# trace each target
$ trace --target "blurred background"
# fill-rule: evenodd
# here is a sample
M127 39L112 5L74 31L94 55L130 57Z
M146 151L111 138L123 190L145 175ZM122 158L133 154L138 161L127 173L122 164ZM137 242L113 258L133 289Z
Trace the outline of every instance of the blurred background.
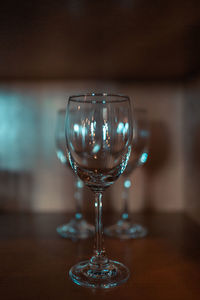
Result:
M68 96L72 94L91 92L110 92L130 95L135 107L148 109L151 129L150 153L148 163L131 174L133 182L130 207L132 211L184 211L196 221L200 222L200 107L200 0L175 0L171 1L123 0L91 1L87 0L43 1L8 1L1 2L0 17L0 212L16 211L53 212L65 212L74 210L73 191L73 176L70 170L64 167L57 159L55 148L55 126L57 109L66 107ZM105 209L121 210L122 183L120 179L105 193ZM92 194L85 190L85 210L90 210Z

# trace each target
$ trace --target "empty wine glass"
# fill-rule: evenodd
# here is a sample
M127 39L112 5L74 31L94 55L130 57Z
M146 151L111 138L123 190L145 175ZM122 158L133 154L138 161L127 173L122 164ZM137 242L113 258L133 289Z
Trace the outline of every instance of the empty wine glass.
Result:
M125 169L131 152L132 132L132 116L129 98L125 96L102 94L86 94L88 95L71 96L69 99L65 125L68 154L69 161L74 171L80 178L95 194L95 211L96 219L95 223L96 235L94 255L89 260L78 263L70 269L69 274L72 280L77 284L83 286L97 288L108 288L119 285L127 280L129 276L129 271L122 263L108 259L103 246L102 236L103 232L102 221L102 195L103 191L116 181Z
M136 238L140 238L145 237L147 233L147 229L140 224L138 224L132 221L129 216L129 191L132 184L130 175L138 166L142 166L147 160L148 156L148 144L150 133L149 128L149 124L147 116L147 111L143 109L134 109L134 115L133 138L132 147L133 149L126 169L123 175L123 191L122 195L123 209L121 216L117 223L108 227L104 231L106 235L123 239Z
M94 226L88 223L83 216L81 207L82 205L82 192L84 185L83 180L82 182L77 175L74 182L75 183L74 190L75 190L74 195L75 203L76 207L76 211L73 218L67 223L57 227L57 231L59 235L65 238L69 238L73 240L84 239L94 235ZM66 144L65 133L65 122L66 110L62 109L57 112L56 127L55 137L56 143L56 151L58 159L67 167L72 171L71 167L67 158Z

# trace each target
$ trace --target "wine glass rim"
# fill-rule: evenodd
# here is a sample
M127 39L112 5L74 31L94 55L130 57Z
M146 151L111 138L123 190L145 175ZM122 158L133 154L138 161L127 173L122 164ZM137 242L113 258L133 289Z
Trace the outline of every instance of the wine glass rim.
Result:
M120 102L129 101L130 101L130 98L128 96L120 94L104 93L87 93L85 94L80 94L69 96L69 101L79 102L88 103L103 103L105 100L105 98L100 101L93 99L91 98L93 97L111 97L116 99L112 100L106 99L106 103ZM90 98L92 99L88 99L88 97L92 97Z

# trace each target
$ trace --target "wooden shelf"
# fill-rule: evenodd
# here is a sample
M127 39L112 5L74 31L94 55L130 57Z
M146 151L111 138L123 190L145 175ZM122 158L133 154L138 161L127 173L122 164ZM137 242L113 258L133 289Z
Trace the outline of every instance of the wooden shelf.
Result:
M121 240L105 238L105 245L109 256L124 263L130 269L131 275L128 282L119 287L107 290L95 290L79 287L72 283L68 276L68 270L74 264L82 260L89 258L92 253L93 243L92 239L74 242L60 238L56 232L56 227L69 219L71 215L59 214L12 214L0 214L0 246L1 270L0 275L2 299L27 299L89 299L120 299L155 300L159 299L166 300L177 299L186 300L190 299L195 300L199 299L200 289L200 228L185 215L176 213L172 214L134 215L135 220L147 226L149 233L147 238L139 240ZM105 224L112 223L117 217L109 218L105 216Z

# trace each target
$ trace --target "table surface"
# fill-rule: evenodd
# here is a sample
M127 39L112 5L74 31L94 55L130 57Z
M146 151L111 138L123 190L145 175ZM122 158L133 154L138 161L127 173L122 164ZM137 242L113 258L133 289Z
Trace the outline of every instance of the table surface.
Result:
M41 299L103 299L136 299L155 300L160 299L193 300L200 299L200 228L185 215L176 213L170 214L140 215L133 215L136 221L144 224L149 230L148 237L138 240L119 240L105 237L105 246L109 257L122 262L128 267L131 273L130 279L124 284L115 288L104 290L99 290L80 287L71 282L68 275L68 271L72 265L91 256L93 247L93 240L89 239L75 242L60 238L56 232L56 226L65 222L71 218L69 214L13 214L0 214L0 289L1 299L18 299L22 300ZM116 219L109 216L109 224Z

